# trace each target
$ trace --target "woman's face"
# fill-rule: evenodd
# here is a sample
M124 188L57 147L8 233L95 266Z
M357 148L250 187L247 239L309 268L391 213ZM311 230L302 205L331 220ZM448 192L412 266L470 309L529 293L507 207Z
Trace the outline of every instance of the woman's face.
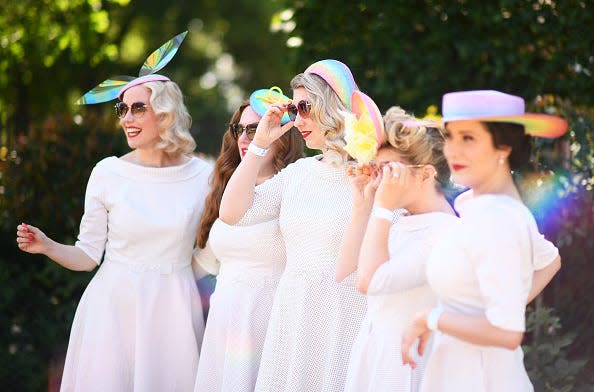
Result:
M423 182L421 172L422 168L407 167L406 169L410 172L410 181L409 187L406 191L406 194L401 196L403 204L405 208L414 202L421 187ZM382 173L383 164L384 165L391 162L397 162L405 165L409 165L409 162L405 161L399 153L394 148L388 147L379 148L375 161L378 165L379 173Z
M307 147L311 149L322 150L325 146L326 139L318 124L309 115L303 116L299 113L298 113L294 122L294 126L299 130L304 140ZM293 102L296 106L301 100L309 101L305 88L300 87L293 90Z
M138 85L126 90L121 101L127 105L128 109L124 117L119 120L121 126L124 129L128 144L133 149L152 149L161 139L159 133L158 124L159 118L150 106L150 97L151 91L142 85ZM146 104L144 112L138 112L135 116L130 108L134 104L139 105Z
M465 121L452 121L447 123L445 137L444 153L452 174L452 180L457 183L472 188L476 188L493 178L495 174L500 167L499 161L501 157L507 158L510 152L509 148L495 148L492 136L481 122L477 121L463 120Z

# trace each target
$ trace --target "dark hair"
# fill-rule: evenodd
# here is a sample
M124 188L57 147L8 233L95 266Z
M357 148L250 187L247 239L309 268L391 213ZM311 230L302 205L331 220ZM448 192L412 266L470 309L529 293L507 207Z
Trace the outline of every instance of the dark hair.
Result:
M511 148L511 152L508 158L509 165L511 170L516 171L521 170L526 168L530 162L532 146L532 138L525 133L524 126L516 123L500 122L483 122L487 130L492 136L494 148L500 148L506 146Z
M241 161L239 149L237 143L231 132L230 125L238 123L245 108L249 106L249 102L244 102L240 106L232 115L226 131L223 135L222 143L220 152L216 160L211 178L211 189L205 200L205 209L201 218L197 235L197 247L204 248L208 239L211 227L219 215L220 204L223 193L230 178ZM303 139L300 133L294 127L274 142L276 149L273 163L276 173L296 160L304 156Z

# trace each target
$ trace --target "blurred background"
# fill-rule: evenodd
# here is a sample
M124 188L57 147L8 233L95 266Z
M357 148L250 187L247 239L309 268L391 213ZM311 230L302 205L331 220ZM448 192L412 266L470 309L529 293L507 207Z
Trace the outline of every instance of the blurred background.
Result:
M373 97L382 111L396 104L419 116L439 116L440 99L444 92L468 89L496 89L525 97L530 111L558 114L570 121L570 132L559 141L537 140L534 156L534 173L523 181L524 195L545 235L560 248L563 268L530 309L524 347L527 368L537 391L594 391L594 294L594 133L594 3L588 0L493 0L475 3L464 0L341 1L229 0L180 0L173 2L150 0L0 0L0 388L15 391L57 390L69 331L77 302L93 273L75 273L61 268L44 257L21 253L15 245L16 224L26 220L60 242L74 243L82 213L85 186L94 163L107 156L123 154L129 149L113 113L113 103L77 106L75 100L102 81L114 75L137 75L147 55L181 31L190 31L176 56L161 72L180 84L193 119L192 132L198 143L197 152L208 159L216 155L231 112L255 89L278 85L290 97L289 80L313 62L328 57L348 63L361 89Z

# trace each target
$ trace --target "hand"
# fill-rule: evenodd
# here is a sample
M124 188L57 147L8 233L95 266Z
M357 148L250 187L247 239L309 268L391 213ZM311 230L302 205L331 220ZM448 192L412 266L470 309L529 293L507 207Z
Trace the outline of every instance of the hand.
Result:
M395 210L399 208L404 208L405 193L411 191L413 176L409 168L402 164L397 162L390 162L384 166L381 172L381 179L376 193L375 194L375 206L387 208L391 210Z
M351 192L353 196L353 203L355 208L359 208L365 210L371 210L376 190L379 184L379 179L370 164L358 164L355 166L348 166L347 169L351 186Z
M33 226L23 223L17 226L17 236L16 241L19 248L23 251L34 254L40 253L44 254L49 246L50 239L39 229Z
M427 311L418 314L413 320L412 324L405 330L402 337L401 354L404 365L410 365L413 369L418 365L410 354L410 349L417 339L418 337L419 341L417 350L419 355L423 355L425 351L428 341L431 335L431 331L427 326L426 320L428 312Z
M293 127L293 122L291 121L281 126L281 119L286 111L286 105L276 106L272 104L259 122L254 137L253 142L257 147L264 148L269 148L272 143Z

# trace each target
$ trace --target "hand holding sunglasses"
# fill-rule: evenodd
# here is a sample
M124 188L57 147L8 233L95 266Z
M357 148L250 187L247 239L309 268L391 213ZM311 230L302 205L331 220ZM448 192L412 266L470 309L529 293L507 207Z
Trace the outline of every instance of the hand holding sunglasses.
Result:
M293 123L291 121L281 126L281 119L287 109L288 104L279 106L275 105L271 105L266 112L258 124L255 134L252 140L252 143L259 148L269 148L270 145L285 133L293 127Z
M416 191L416 188L410 183L414 175L410 170L419 165L408 165L397 162L390 162L383 165L381 169L381 180L375 195L374 205L394 210L399 208L403 208L404 196L407 192Z

